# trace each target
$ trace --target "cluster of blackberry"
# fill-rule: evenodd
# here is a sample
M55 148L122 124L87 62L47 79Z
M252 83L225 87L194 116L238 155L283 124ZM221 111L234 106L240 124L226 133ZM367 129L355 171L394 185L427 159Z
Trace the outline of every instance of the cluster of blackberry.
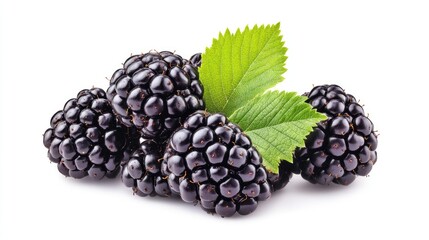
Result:
M125 186L132 188L133 193L140 196L179 196L184 202L199 203L204 210L225 217L238 213L244 215L252 213L260 202L268 199L272 193L285 187L295 172L312 183L327 184L332 182L347 185L354 181L356 175L367 176L377 159L377 139L372 123L365 115L363 109L352 95L346 94L343 89L335 85L318 86L306 95L310 104L320 112L325 113L328 119L318 124L307 138L305 148L296 149L293 164L284 160L280 162L278 175L264 169L263 159L248 136L235 124L219 113L212 114L204 111L203 87L199 79L198 68L201 64L201 54L196 54L187 60L176 54L168 51L158 52L152 51L144 54L131 56L112 76L106 93L101 88L84 89L76 97L69 100L62 109L53 115L49 127L43 135L43 144L47 148L50 161L56 163L60 173L75 178L91 177L95 179L112 178L121 173L121 178Z

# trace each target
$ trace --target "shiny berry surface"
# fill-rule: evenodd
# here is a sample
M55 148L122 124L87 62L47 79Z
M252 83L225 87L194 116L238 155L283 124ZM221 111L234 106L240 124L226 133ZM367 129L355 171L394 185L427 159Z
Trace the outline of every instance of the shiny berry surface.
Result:
M121 175L121 179L125 186L132 188L134 194L144 197L147 196L156 196L156 195L165 197L170 196L173 194L178 194L178 186L171 186L176 184L176 179L169 180L166 174L162 172L163 158L162 160L163 144L158 143L153 140L144 140L136 150L134 151L129 160L123 167ZM183 159L175 159L178 166L183 166ZM174 171L180 171L179 167Z
M356 175L365 176L369 174L377 159L376 149L378 144L377 135L374 131L374 126L372 122L365 114L363 107L357 102L355 97L346 93L342 88L336 85L325 85L314 87L311 92L303 95L308 97L307 102L320 112L326 115L328 119L318 124L307 138L305 144L305 148L295 150L294 162L301 172L302 177L311 182L326 185L331 183L335 183L343 185L349 185L355 180Z
M268 173L268 182L271 186L272 191L277 191L283 188L288 184L294 173L299 173L299 171L298 166L289 162L285 160L281 160L279 166L279 172L276 174L269 172Z
M167 146L163 158L167 162L168 180L173 189L177 189L183 201L191 203L200 203L202 208L208 212L214 212L224 217L232 216L237 212L243 215L249 214L255 210L259 202L268 199L271 195L271 186L267 181L267 173L261 165L262 159L256 149L252 146L251 139L244 134L237 126L229 122L226 117L221 114L211 114L202 111L198 111L188 117L183 126L175 131L167 142Z
M150 52L129 57L125 62L122 68L115 71L110 80L110 86L107 91L107 98L111 103L114 111L125 126L138 128L145 139L153 139L157 141L165 141L175 129L181 125L188 115L205 107L203 100L203 87L199 79L198 68L201 61L201 55L194 55L191 61L184 59L180 56L171 52L165 51L161 52L151 51ZM90 115L88 115L88 121L90 121Z
M132 151L138 146L139 136L136 129L122 126L117 120L103 90L98 88L94 88L80 91L76 98L71 99L67 101L62 110L55 113L51 119L51 127L45 131L43 138L43 144L48 150L48 156L50 161L58 164L58 170L64 175L79 179L88 176L94 179L101 179L105 177L114 177L118 174L121 162L127 162Z

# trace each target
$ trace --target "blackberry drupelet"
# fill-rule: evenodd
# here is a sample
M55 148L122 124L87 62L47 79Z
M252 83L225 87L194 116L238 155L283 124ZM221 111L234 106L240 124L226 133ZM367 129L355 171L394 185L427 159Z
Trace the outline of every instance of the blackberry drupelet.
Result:
M88 175L96 179L102 179L104 176L109 177L114 177L120 172L120 165L122 161L126 162L129 158L133 150L138 146L139 134L135 128L128 128L120 125L115 116L103 90L98 88L84 89L78 93L77 98L70 99L65 105L63 109L54 114L50 121L51 128L47 129L44 134L43 139L44 146L49 149L48 156L50 160L58 165L58 169L63 175L75 178L82 178Z
M159 52L152 51L144 54L132 56L126 60L122 68L115 71L110 80L110 86L107 91L107 97L112 104L114 110L123 124L129 127L134 126L138 128L145 139L154 139L160 142L166 140L175 129L181 125L188 115L198 110L204 109L203 94L203 87L199 79L199 75L197 67L199 60L198 56L194 56L192 62L184 59L180 56L167 51Z
M193 66L198 68L201 67L202 61L202 55L201 53L197 53L190 57L189 61Z
M134 193L140 196L153 196L157 195L162 196L171 196L171 190L167 180L167 176L161 174L161 169L163 160L162 155L165 148L163 144L160 144L152 140L147 140L142 142L139 148L135 151L127 164L123 168L121 177L124 184L128 187L132 188Z
M340 87L336 85L324 85L314 87L311 92L303 95L308 96L307 101L318 111L327 115L328 119L319 123L307 137L304 148L296 150L294 159L299 165L302 177L312 183L316 183L325 185L332 182L343 185L349 185L354 181L357 175L364 176L368 175L377 160L377 135L375 134L373 124L369 118L365 116L362 106L358 103L353 95L348 94Z
M242 132L238 126L231 123L222 114L211 114L201 111L197 111L186 119L183 125L172 134L165 151L164 160L167 166L165 174L169 174L168 179L172 191L180 194L183 201L192 203L199 202L204 210L211 212L215 212L223 217L231 216L236 212L242 215L249 214L255 210L259 201L267 200L271 195L270 185L267 181L267 173L261 165L262 159L257 150L253 147L250 139Z
M300 173L299 168L295 163L293 164L285 160L281 160L279 166L279 170L278 174L270 173L272 172L267 171L268 175L268 181L270 185L273 192L277 191L283 188L288 184L294 173L299 174Z

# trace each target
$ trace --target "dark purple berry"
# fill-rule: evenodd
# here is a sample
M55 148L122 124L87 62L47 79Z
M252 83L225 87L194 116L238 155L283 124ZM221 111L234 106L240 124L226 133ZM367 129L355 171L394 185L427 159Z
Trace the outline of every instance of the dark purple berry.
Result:
M197 111L185 120L182 127L178 128L171 136L167 143L163 161L167 162L167 168L163 172L169 172L168 181L171 188L175 192L179 192L183 201L193 203L199 202L204 210L211 213L215 212L223 217L231 216L237 212L243 215L249 214L255 210L259 201L267 200L271 195L271 186L268 182L266 170L261 165L262 159L257 150L253 147L250 138L243 133L235 124L230 123L223 114L210 114L206 112Z
M169 173L163 172L162 167L164 163L162 156L163 149L164 144L155 142L154 140L145 140L140 145L132 154L131 159L124 165L121 176L122 181L125 186L133 188L134 193L139 196L170 196L174 193L178 194L179 188L178 178L172 179L171 180L167 177ZM176 171L180 171L180 168L183 168L184 160L179 157L176 161L172 161Z
M366 116L363 108L356 100L354 96L345 93L343 89L337 85L324 85L315 87L311 92L303 95L308 97L307 102L320 112L327 116L327 120L320 122L308 136L305 143L306 148L296 149L294 157L294 165L298 166L303 178L313 183L328 184L332 182L343 185L348 185L352 183L357 175L365 176L368 175L377 159L376 149L378 144L377 136L374 132L373 122Z
M153 139L159 142L165 141L177 127L181 125L188 115L198 110L204 109L203 94L203 88L199 78L197 66L198 60L196 56L190 61L184 59L180 56L168 51L157 52L153 51L147 53L132 56L125 61L123 68L115 71L110 80L110 86L107 91L107 96L115 112L123 124L129 127L134 126L139 129L145 139Z
M129 155L125 154L135 149L138 144L139 135L135 129L123 127L117 120L103 90L98 88L93 88L89 90L83 90L78 93L77 98L70 99L64 106L63 110L55 113L51 119L51 128L46 131L43 138L43 143L48 150L48 156L51 161L58 164L58 170L64 175L79 179L88 175L93 178L100 179L105 176L114 177L119 171L121 161L125 162L129 160Z

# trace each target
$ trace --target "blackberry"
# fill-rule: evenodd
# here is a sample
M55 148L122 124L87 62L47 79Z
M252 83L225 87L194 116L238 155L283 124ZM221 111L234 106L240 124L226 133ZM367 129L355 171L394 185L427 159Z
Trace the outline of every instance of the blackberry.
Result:
M175 129L180 126L186 117L197 110L204 109L203 94L203 87L199 79L199 75L196 64L198 65L198 56L193 57L192 62L184 59L180 56L167 51L159 52L152 51L144 54L132 56L126 60L122 68L115 71L110 80L110 86L107 91L107 97L112 104L114 110L123 124L129 127L134 126L138 128L145 139L155 139L158 141L166 140Z
M294 161L298 163L303 178L311 182L325 185L332 182L343 185L349 185L354 181L357 175L364 176L368 175L377 160L377 136L374 131L374 126L370 119L366 117L362 106L358 103L353 95L348 94L340 87L336 85L315 86L310 93L304 93L308 98L307 102L311 104L318 111L327 115L328 119L319 123L307 137L305 144L305 148L297 149L295 153Z
M133 151L138 145L139 134L135 128L128 128L120 125L115 116L103 90L98 88L93 88L89 90L86 89L79 92L76 98L69 99L63 109L55 113L51 119L50 128L46 130L43 136L44 147L48 148L48 156L50 160L58 165L58 169L63 175L75 178L82 178L88 175L96 179L101 179L105 176L110 177L114 177L119 173L121 161L127 161Z
M147 140L142 142L140 146L133 154L129 161L123 168L121 178L125 186L132 188L134 193L140 196L153 196L157 195L162 196L171 196L171 191L166 176L161 174L161 169L163 160L162 156L164 148L163 145L151 140Z
M279 164L279 170L278 174L273 174L275 173L268 172L268 182L270 183L272 191L274 192L279 190L283 188L288 184L294 173L297 174L299 173L299 167L285 160L281 160Z
M186 202L194 203L199 202L204 210L217 213L223 217L231 216L236 212L242 215L249 214L255 210L259 202L268 199L271 195L270 185L267 181L267 173L261 165L262 159L257 150L253 147L250 139L242 132L238 126L228 121L226 117L220 114L210 114L202 111L198 111L189 116L181 127L176 130L168 141L164 156L164 160L167 166L165 174L169 174L168 179L172 191L180 194L181 198Z

